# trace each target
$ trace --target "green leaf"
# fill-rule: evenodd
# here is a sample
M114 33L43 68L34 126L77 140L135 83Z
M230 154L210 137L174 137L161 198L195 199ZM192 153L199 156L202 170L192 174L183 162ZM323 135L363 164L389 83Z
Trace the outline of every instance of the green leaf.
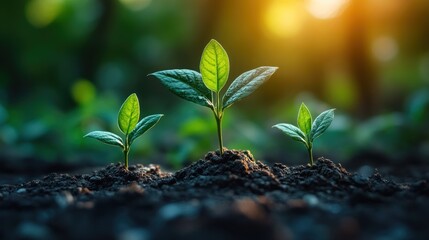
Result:
M85 135L84 137L88 137L96 139L102 142L110 145L114 145L124 148L124 146L121 138L115 134L105 131L94 131Z
M161 71L149 74L159 79L163 85L164 85L172 92L178 96L184 99L195 103L204 106L211 108L212 104L210 100L211 98L211 93L209 89L203 83L201 74L197 72L192 70L182 69L175 69L169 70Z
M158 123L158 122L163 115L164 114L153 114L155 115L151 115L144 118L137 124L134 130L130 133L128 137L130 146L133 141L144 133Z
M255 69L245 72L235 79L226 92L223 98L223 109L224 109L230 106L235 102L249 95L254 92L257 88L272 76L277 69L277 67L262 66L264 67L259 67Z
M312 129L310 135L310 140L311 142L318 137L324 132L325 132L332 122L334 118L334 110L336 109L332 109L325 111L318 116L315 120L312 126Z
M306 135L308 137L311 131L312 121L312 117L310 112L306 105L303 103L302 103L299 109L297 120L297 123L299 127Z
M134 93L127 98L121 107L119 111L118 118L118 125L121 131L126 135L128 135L135 127L139 119L140 111L139 102L136 94Z
M274 127L279 129L296 141L299 141L307 145L305 134L297 127L293 125L284 123L280 123L273 126Z
M202 54L200 65L200 73L201 71L203 81L207 88L214 92L218 93L222 89L226 82L228 78L229 72L229 59L227 54L223 47L215 40L213 38L206 46Z

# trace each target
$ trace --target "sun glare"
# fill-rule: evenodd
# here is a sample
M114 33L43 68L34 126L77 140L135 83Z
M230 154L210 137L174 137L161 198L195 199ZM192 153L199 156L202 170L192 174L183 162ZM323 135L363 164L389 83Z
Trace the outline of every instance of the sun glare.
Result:
M312 16L319 19L326 19L333 18L339 15L343 10L349 1L350 0L309 0L307 5L307 9Z
M268 30L272 33L280 37L292 37L299 33L303 25L304 21L304 17L302 5L297 1L284 1L278 0L272 2L268 7L265 14L265 22Z

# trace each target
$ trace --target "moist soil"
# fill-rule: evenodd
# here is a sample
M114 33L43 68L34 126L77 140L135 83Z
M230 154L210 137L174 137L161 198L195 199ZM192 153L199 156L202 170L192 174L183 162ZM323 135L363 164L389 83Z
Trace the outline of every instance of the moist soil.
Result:
M217 152L210 152L202 159L176 172L164 172L156 165L131 165L127 171L122 164L111 164L106 167L84 174L64 174L54 173L24 183L0 184L0 239L174 239L347 239L429 239L429 226L426 220L429 215L429 176L426 172L404 182L398 178L382 175L376 171L364 175L351 172L327 159L321 158L316 161L314 166L288 166L278 163L269 166L254 159L250 151L225 150L223 157Z

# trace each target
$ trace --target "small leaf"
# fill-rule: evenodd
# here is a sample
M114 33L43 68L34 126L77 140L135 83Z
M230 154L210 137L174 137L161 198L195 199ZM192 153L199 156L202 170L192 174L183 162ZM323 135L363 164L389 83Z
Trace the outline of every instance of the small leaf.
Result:
M296 141L299 141L307 145L305 134L297 127L290 124L282 123L272 126L279 129Z
M104 131L94 131L85 135L84 137L88 137L96 139L102 142L110 145L114 145L118 146L122 148L124 147L123 144L122 139L118 136L117 135L110 132Z
M216 40L212 39L206 46L203 51L200 63L200 73L201 71L203 81L207 88L214 92L218 93L223 87L227 81L229 73L229 59L227 54L223 47Z
M310 142L311 142L318 137L324 132L325 132L332 122L334 118L334 110L336 109L332 109L325 111L318 116L315 120L312 126L312 129L310 135Z
M163 115L164 114L154 114L156 115L151 115L144 118L137 124L134 130L130 133L128 137L130 146L133 141L144 133L158 123L158 122Z
M121 131L126 135L128 135L135 127L139 119L140 111L139 102L136 94L134 93L127 98L121 107L119 111L118 118L118 125Z
M201 74L195 71L186 69L175 69L169 70L161 71L149 74L159 79L163 85L164 85L172 92L178 96L184 99L195 103L204 106L211 108L212 104L210 100L211 98L211 93L209 89L203 83Z
M272 76L277 69L276 67L263 66L246 72L242 74L234 80L226 92L223 98L223 109L224 109L230 106L235 102L249 95L254 92L257 88Z
M306 105L303 103L302 103L299 109L297 121L297 123L299 127L306 135L308 137L311 131L312 117L310 112Z

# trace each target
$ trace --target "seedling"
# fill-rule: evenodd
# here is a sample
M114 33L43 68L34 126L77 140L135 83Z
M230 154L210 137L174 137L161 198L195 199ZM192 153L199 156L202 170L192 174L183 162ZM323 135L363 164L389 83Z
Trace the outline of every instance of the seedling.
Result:
M205 47L203 51L200 63L200 72L186 69L177 69L161 71L149 74L159 79L171 92L184 99L211 109L216 120L220 153L223 154L222 125L222 119L224 114L224 110L229 107L235 102L249 95L253 92L263 83L270 78L273 73L277 70L277 67L264 66L245 72L236 78L229 87L224 95L221 97L221 91L228 79L230 67L228 55L222 46L216 40L212 39Z
M284 123L277 124L272 126L279 129L296 141L302 142L307 148L309 154L310 160L310 165L313 166L313 155L312 151L313 145L313 141L323 133L325 132L332 122L334 118L334 108L323 112L312 122L312 117L310 112L306 105L302 103L299 110L297 120L298 127L290 124Z
M125 168L128 169L128 155L133 141L155 125L159 121L163 114L156 114L148 116L144 118L139 121L140 114L140 110L139 101L136 94L134 93L128 97L122 105L119 111L118 116L118 126L121 132L125 135L124 139L113 133L105 131L94 131L87 134L84 137L94 138L106 144L118 146L122 148L124 154L124 158Z

